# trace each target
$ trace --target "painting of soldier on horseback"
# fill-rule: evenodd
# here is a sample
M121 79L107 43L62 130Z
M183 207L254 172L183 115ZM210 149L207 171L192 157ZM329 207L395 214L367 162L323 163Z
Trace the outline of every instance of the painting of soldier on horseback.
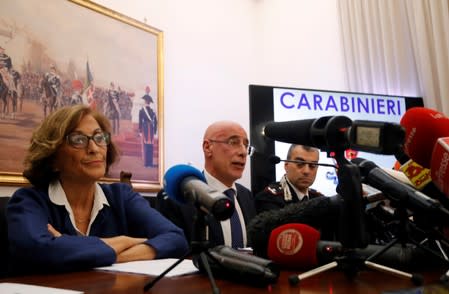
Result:
M143 187L160 186L162 171L162 157L159 153L162 147L159 135L162 134L161 124L154 123L151 140L142 140L145 136L139 116L144 106L146 111L153 114L152 121L156 123L162 111L160 51L161 31L146 25L126 17L102 10L94 4L84 5L84 0L2 0L0 6L0 143L3 151L0 155L0 185L4 174L20 174L23 169L22 163L33 129L47 116L60 107L77 104L86 104L104 114L110 121L113 130L111 136L118 145L122 153L120 162L111 168L105 178L112 181L119 180L120 171L132 171L132 180ZM68 21L67 15L77 18L76 22ZM37 10L42 14L40 18L34 17ZM150 148L145 149L143 145L144 141ZM52 9L42 9L42 7L52 7ZM153 150L145 153L141 150Z
M50 66L50 71L45 74L42 79L40 85L42 94L41 99L41 103L43 107L44 116L46 116L57 108L58 102L62 107L61 100L62 89L61 86L61 80L56 71L56 67L53 65Z

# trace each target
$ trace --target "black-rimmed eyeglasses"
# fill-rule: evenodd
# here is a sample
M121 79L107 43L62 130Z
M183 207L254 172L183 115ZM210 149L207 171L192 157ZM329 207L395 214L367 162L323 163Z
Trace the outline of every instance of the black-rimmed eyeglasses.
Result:
M250 143L246 142L240 138L236 137L232 137L226 140L221 140L207 139L211 142L216 143L221 143L226 144L236 149L241 147L243 145L247 151L247 153L250 157L254 152L255 150L256 149L252 146L248 144Z
M86 148L89 144L89 140L92 140L97 146L104 147L110 144L110 134L105 132L100 132L96 133L91 136L88 136L84 134L75 132L70 134L66 136L67 143L71 146L78 149Z

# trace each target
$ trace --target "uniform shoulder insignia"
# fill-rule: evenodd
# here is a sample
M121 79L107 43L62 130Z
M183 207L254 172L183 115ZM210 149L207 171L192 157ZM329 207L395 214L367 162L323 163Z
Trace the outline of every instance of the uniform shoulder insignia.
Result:
M273 195L281 195L283 194L283 190L280 184L278 183L273 183L269 185L268 185L265 190L269 193Z

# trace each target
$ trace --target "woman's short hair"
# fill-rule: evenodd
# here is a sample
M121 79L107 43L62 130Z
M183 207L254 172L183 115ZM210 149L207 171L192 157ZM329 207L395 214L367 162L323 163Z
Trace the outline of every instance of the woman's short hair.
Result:
M27 154L24 160L24 168L23 176L33 185L37 187L46 187L51 182L59 178L59 172L54 169L54 163L57 151L64 142L68 134L75 130L82 118L88 115L92 115L104 132L111 133L111 126L109 120L102 114L85 105L77 105L73 106L60 108L49 115L44 120L33 132ZM119 150L117 145L112 140L108 146L106 157L106 174L109 170L110 166L118 160L119 156Z

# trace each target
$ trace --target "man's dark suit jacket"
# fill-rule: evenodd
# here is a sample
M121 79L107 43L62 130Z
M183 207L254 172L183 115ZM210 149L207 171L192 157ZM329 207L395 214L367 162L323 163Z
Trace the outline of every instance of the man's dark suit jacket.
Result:
M194 221L196 213L202 213L191 203L181 204L169 198L165 191L162 189L157 193L156 209L169 219L176 225L184 230L185 235L189 243L192 241L195 226ZM241 209L245 222L246 227L252 218L256 215L256 211L253 196L250 190L241 185L236 182L237 194L237 200ZM205 216L205 220L209 228L209 245L212 247L224 244L223 232L219 221L216 220L211 214ZM202 240L194 240L197 241L204 241Z

